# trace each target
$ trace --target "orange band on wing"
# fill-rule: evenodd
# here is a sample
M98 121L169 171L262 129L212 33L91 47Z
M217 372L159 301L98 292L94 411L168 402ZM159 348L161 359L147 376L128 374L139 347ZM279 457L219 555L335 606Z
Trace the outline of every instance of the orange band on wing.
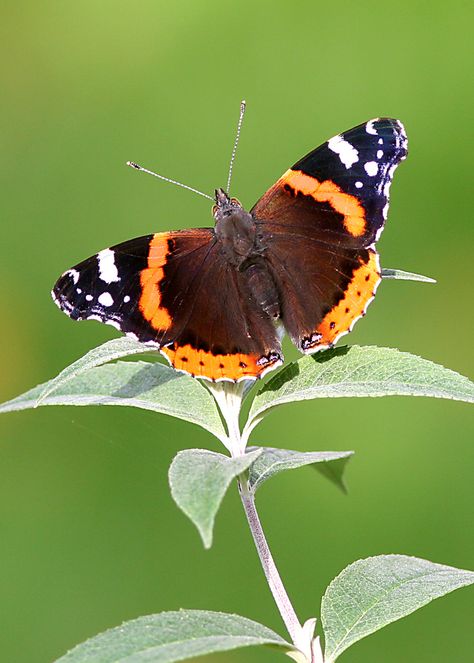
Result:
M369 259L367 264L360 259L360 266L355 270L342 299L326 315L317 328L314 336L316 340L304 349L309 352L318 350L320 346L325 346L334 344L340 336L350 331L357 320L363 316L369 303L374 299L376 289L381 280L378 255L374 250L369 249Z
M364 208L356 197L343 192L335 183L330 180L325 180L321 182L317 179L302 172L290 169L281 177L279 181L283 187L286 185L291 187L296 193L300 193L311 196L317 202L328 202L334 210L342 215L344 226L351 235L358 237L364 234L367 226Z
M189 373L194 376L207 378L211 380L219 380L226 379L234 381L247 378L251 379L259 377L270 368L275 368L282 362L278 355L267 357L260 357L255 354L250 355L242 354L215 355L203 350L197 350L188 344L180 347L162 347L161 352L165 354L174 368Z
M149 246L148 263L148 267L141 271L140 276L140 283L142 291L139 301L139 308L144 317L151 325L155 330L166 330L171 326L172 320L166 308L161 306L161 294L159 285L164 276L164 267L169 252L168 245L169 233L158 233L153 236Z

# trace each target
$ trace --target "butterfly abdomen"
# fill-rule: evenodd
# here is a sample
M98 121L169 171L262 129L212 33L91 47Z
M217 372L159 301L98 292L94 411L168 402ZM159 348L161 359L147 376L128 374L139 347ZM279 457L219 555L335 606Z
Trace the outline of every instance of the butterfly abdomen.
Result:
M280 317L280 307L278 289L267 265L262 258L256 258L246 267L243 273L252 298L259 308L263 310L270 317L275 320Z

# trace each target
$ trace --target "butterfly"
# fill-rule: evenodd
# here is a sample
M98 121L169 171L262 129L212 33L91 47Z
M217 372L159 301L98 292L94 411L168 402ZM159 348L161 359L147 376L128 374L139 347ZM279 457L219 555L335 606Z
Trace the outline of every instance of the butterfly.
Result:
M99 320L160 351L175 369L212 381L257 379L282 363L281 330L285 330L298 349L306 354L332 347L363 316L382 278L376 244L387 218L390 186L396 166L407 157L407 137L402 123L394 118L372 119L328 140L294 164L248 211L222 188L216 189L212 211L214 227L162 232L139 237L103 250L63 273L51 292L58 307L74 320Z

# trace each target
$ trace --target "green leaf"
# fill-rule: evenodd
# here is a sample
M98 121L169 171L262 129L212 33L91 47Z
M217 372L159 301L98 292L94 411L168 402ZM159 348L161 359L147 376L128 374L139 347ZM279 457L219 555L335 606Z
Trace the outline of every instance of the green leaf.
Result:
M348 454L348 457L342 457L338 459L335 459L330 462L319 463L313 467L320 473L341 489L343 493L347 494L347 489L344 476L345 467L350 457L355 452L341 452Z
M56 663L170 663L208 654L257 645L268 645L279 648L284 653L295 648L268 628L258 623L237 615L217 612L194 610L171 611L138 618L106 631L80 644L56 661Z
M227 437L214 400L207 389L197 380L159 363L135 361L131 362L119 362L92 368L71 378L42 399L39 405L74 405L78 406L93 405L112 405L131 406L162 413L189 421L201 426L223 441ZM39 397L47 391L49 383L38 386L22 395L0 406L0 413L31 408L37 405Z
M47 383L43 391L38 398L37 405L40 405L42 400L69 380L78 375L85 372L94 367L102 365L125 356L148 353L152 352L157 355L156 349L152 349L144 344L125 337L121 337L107 342L91 350L78 360L69 365L54 378Z
M342 477L346 463L354 452L350 451L342 452L303 452L267 447L263 447L260 455L250 467L249 478L249 487L255 492L266 480L283 471L311 465L343 490L345 489Z
M269 410L279 405L292 402L319 398L338 397L354 397L403 395L408 396L422 396L474 402L474 383L462 375L414 355L389 348L351 346L353 347L341 347L304 357L286 366L266 383L260 389L253 401L243 435L246 441L251 432Z
M174 459L169 469L169 479L172 496L178 506L191 520L197 528L202 538L205 548L210 548L212 544L213 528L216 515L225 494L232 480L244 472L261 453L260 448L243 456L232 458L211 451L198 449L180 451Z
M382 271L382 278L387 279L407 280L416 281L430 283L436 283L436 280L429 277L418 274L395 269L384 268Z
M355 642L389 624L411 613L435 599L464 586L474 583L474 573L412 557L401 555L383 555L357 561L346 568L329 585L322 600L321 616L325 637L325 663L330 663Z

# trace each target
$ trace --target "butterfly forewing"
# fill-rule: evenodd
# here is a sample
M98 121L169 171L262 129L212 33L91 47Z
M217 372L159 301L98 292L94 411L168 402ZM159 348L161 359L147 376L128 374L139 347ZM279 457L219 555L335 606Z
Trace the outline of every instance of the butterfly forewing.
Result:
M185 231L158 233L128 241L101 252L64 273L53 288L53 297L60 308L75 320L95 319L108 324L160 350L174 367L194 375L214 380L255 378L281 362L280 347L273 325L252 302L245 290L245 281L223 260L212 229L194 229Z
M333 345L341 335L347 333L364 313L380 281L379 259L373 245L379 236L388 213L389 191L395 167L407 156L407 141L403 126L397 119L376 119L360 125L331 139L301 159L278 180L252 209L266 248L266 256L280 291L283 323L295 344L304 352L312 352Z

